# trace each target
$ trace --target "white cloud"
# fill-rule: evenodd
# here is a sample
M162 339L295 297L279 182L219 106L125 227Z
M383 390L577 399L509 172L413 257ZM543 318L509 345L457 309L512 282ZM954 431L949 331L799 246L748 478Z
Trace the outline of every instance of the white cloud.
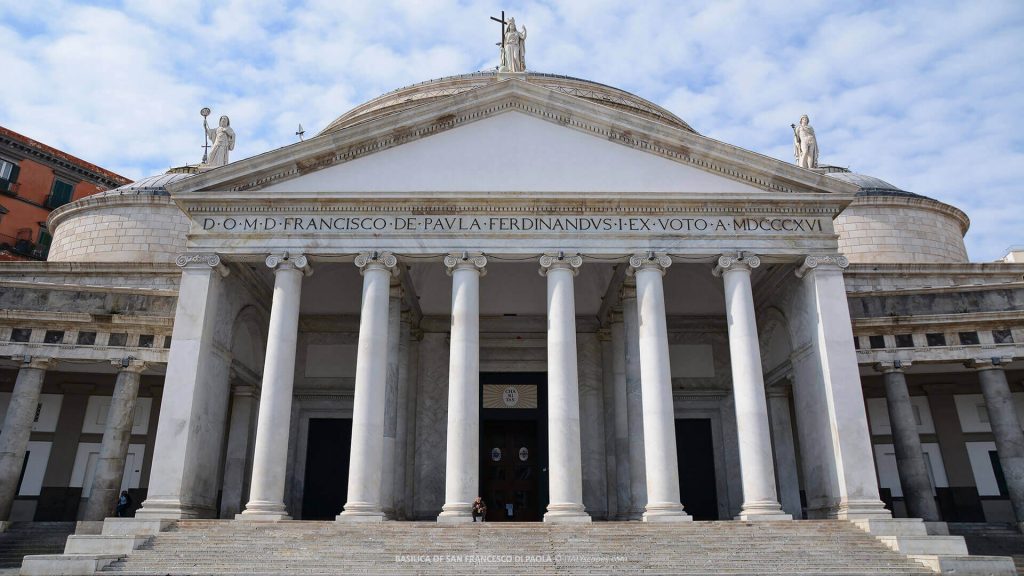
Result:
M789 161L791 156L789 124L808 112L818 133L823 160L882 178L903 188L958 205L973 218L967 246L975 260L996 259L1005 244L1024 242L1017 184L1024 175L1024 71L1017 61L1024 47L1024 4L1010 0L979 2L822 3L815 0L683 2L669 0L627 3L616 0L518 1L398 0L373 2L230 0L208 3L197 0L127 0L104 7L61 0L43 0L0 5L0 62L13 89L0 92L0 123L133 178L200 158L202 105L230 115L239 137L236 159L294 142L300 121L310 136L356 104L405 84L495 66L498 28L489 18L504 9L529 29L527 62L531 69L587 78L625 89L666 106L705 135Z

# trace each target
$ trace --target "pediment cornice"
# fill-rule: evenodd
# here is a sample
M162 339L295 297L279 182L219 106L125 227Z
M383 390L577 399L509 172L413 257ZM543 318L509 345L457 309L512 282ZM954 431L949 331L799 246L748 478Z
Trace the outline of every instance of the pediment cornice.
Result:
M827 193L852 198L858 187L793 165L658 122L514 79L508 79L445 99L372 120L259 155L168 185L173 197L184 200L199 192L204 194L252 191L450 130L469 123L511 111L522 113L634 149L655 155L776 194L805 193Z

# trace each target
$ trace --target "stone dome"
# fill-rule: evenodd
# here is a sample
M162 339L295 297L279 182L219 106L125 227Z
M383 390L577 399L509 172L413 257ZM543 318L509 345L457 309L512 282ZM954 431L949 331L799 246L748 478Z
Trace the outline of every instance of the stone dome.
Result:
M414 84L389 92L356 107L331 122L320 134L331 133L362 122L396 113L404 110L482 87L500 81L508 79L511 75L490 71L483 71L447 77ZM516 74L515 78L558 92L585 99L612 108L628 112L678 128L697 133L686 122L662 107L628 92L595 82L561 75L531 72Z
M854 263L961 263L969 261L963 238L969 227L969 220L966 214L957 208L926 196L906 191L876 177L852 172L843 168L825 166L820 169L829 177L858 185L860 189L854 200L834 221L836 231L839 236L839 250Z
M54 210L48 218L48 228L53 236L48 257L48 261L170 263L180 253L185 251L186 236L190 227L189 219L171 199L166 189L167 184L190 177L193 171L187 168L148 177L120 187L83 198Z

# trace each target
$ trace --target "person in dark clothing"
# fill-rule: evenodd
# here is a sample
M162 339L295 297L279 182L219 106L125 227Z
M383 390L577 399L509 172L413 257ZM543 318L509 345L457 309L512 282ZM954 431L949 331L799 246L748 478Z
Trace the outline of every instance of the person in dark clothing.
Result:
M118 503L116 507L116 517L128 517L132 503L132 499L127 491L122 491L118 500Z
M485 522L486 520L487 507L482 498L478 496L475 500L472 507L473 521L476 522L479 516L481 522Z

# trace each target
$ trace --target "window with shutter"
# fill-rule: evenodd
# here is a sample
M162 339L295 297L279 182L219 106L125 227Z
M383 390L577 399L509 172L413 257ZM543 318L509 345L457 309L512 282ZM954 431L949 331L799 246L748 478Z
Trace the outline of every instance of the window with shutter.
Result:
M54 209L70 202L73 194L73 185L58 179L54 181L54 183L50 197L47 203L47 207Z
M4 160L0 160L0 191L4 192L12 190L13 184L17 182L19 172L19 168L16 164Z

